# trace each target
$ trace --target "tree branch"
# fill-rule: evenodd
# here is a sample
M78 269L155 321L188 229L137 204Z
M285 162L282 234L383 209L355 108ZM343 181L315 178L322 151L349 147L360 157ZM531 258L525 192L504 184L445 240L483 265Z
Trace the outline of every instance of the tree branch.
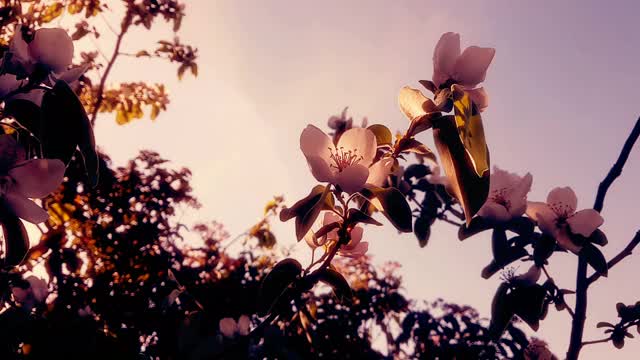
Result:
M581 349L583 345L582 341L587 308L587 296L588 288L591 282L587 277L587 261L583 256L579 256L576 280L576 294L575 315L572 322L572 328L569 348L567 352L567 360L577 360ZM635 143L640 135L640 118L638 118L633 129L624 144L620 154L617 160L604 179L599 185L593 209L601 213L603 207L606 194L609 188L612 184L621 174L624 166ZM623 255L612 265L614 265L626 256L623 250ZM634 240L627 247L635 248Z
M638 231L632 239L622 251L614 257L608 262L608 269L612 268L626 257L631 255L635 247L640 244L640 231ZM597 280L602 276L598 273L594 273L591 277L588 278L588 284L590 285Z
M597 194L594 206L593 208L598 212L602 211L606 194L609 188L618 176L619 177L634 145L640 135L640 118L638 118L635 125L626 141L616 162L610 170L604 180L600 183Z
M125 35L131 24L131 15L129 9L124 17L121 28L121 32L118 34L114 50L110 59L106 67L99 84L97 91L96 98L90 119L90 124L94 127L96 119L98 113L101 105L104 99L104 92L106 81L113 66L117 58L120 54L120 49L124 35Z

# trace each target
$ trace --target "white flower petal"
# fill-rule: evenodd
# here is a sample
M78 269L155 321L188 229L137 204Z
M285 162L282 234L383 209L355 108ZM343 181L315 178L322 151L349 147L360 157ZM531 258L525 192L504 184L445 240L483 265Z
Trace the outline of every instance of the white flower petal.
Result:
M57 80L61 80L66 82L67 84L71 84L77 81L89 68L89 64L77 66L65 71L60 74L56 76Z
M580 251L582 247L577 245L571 241L571 239L568 233L567 229L562 229L559 231L557 231L555 238L558 243L558 245L565 249L574 253L574 254L578 254Z
M486 219L501 223L509 221L512 217L508 211L505 207L490 200L488 200L480 209L478 212L478 215Z
M15 180L15 190L26 197L31 198L41 198L46 196L57 189L63 181L65 170L65 166L63 162L57 159L32 159L17 165L9 171L9 175Z
M342 190L348 193L352 193L360 191L364 186L366 182L369 175L369 171L367 167L359 164L355 164L348 167L336 175L335 183L340 186Z
M22 195L12 191L5 194L5 201L10 211L20 218L32 223L37 224L46 221L49 217L47 212L32 201Z
M577 198L575 192L569 187L556 187L549 192L547 199L547 203L552 210L559 216L568 216L574 213L577 208Z
M380 187L384 184L391 171L394 161L392 158L387 157L379 160L372 165L369 169L369 175L366 183Z
M587 237L591 236L594 231L604 223L604 220L600 213L595 210L591 209L585 209L577 212L573 215L568 218L567 221L573 233L583 235L581 236Z
M537 222L540 229L544 232L551 236L555 236L557 229L556 222L557 218L557 214L545 203L539 202L528 202L527 205L526 214L531 218Z
M475 46L470 46L464 50L460 56L457 59L454 66L453 77L458 83L466 87L476 87L477 85L485 80L487 70L495 54L495 49L491 48L483 48Z
M474 89L466 90L471 100L477 107L478 111L483 112L489 105L489 98L488 94L484 88L480 87Z
M322 182L326 182L335 183L335 178L336 172L330 166L324 158L317 156L312 156L306 158L310 170L312 174L318 181Z
M29 47L22 35L21 25L17 25L15 29L14 34L9 46L9 52L11 57L9 63L9 68L7 70L20 75L29 75L33 70L33 60L29 52Z
M362 157L357 164L369 167L372 163L377 151L377 144L375 134L371 131L365 128L353 128L344 132L338 141L337 146L338 150L351 151L355 151L358 157Z
M351 249L355 248L361 241L363 237L363 227L361 226L356 226L351 230L350 235L351 239L349 243L350 244L345 245L346 248Z
M71 38L64 29L57 28L42 28L35 31L34 38L29 44L29 52L35 61L45 66L53 72L60 72L65 70L71 63L73 58L74 48L73 42Z
M300 148L306 157L319 157L328 162L331 155L331 150L334 146L330 138L321 130L315 126L310 124L302 131L300 138Z
M460 44L460 35L452 32L447 32L442 35L434 50L433 59L433 65L434 69L432 79L437 88L438 87L452 76L455 63L461 51Z
M344 257L357 258L358 258L364 255L368 250L368 242L359 242L353 249L347 250L343 250L339 251L339 254Z

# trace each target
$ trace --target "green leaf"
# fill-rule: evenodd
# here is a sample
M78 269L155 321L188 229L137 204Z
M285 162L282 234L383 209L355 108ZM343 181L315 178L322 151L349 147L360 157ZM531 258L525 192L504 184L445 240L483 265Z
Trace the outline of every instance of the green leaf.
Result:
M431 233L431 222L423 217L418 217L414 223L414 233L416 237L419 242L420 247L425 247L428 243Z
M494 340L499 340L510 323L514 315L514 311L511 305L508 297L509 285L506 283L501 283L496 292L492 301L491 315L491 319L489 328L489 332Z
M600 250L590 243L586 243L582 248L579 255L585 258L588 264L596 270L601 276L607 277L608 273L608 265L606 260L604 256Z
M469 224L473 217L486 201L489 191L490 176L488 170L484 172L482 176L478 176L472 158L465 148L460 138L456 125L456 120L452 115L444 116L434 123L434 140L439 154L442 166L449 181L447 191L459 201L463 208L467 224ZM488 149L487 151L487 163L488 161Z
M437 159L435 155L432 150L422 143L412 138L407 139L402 139L399 143L399 153L414 153L418 155L425 157L434 162L437 162Z
M323 282L332 287L334 293L338 299L342 302L351 302L353 295L352 290L349 285L345 278L338 272L334 270L329 268L321 269L317 274L318 280Z
M404 196L398 189L392 187L383 189L371 187L370 189L375 197L375 198L372 202L387 218L396 228L398 230L402 232L412 232L412 214L411 209Z
M258 314L263 316L271 312L281 298L289 287L297 278L302 271L302 267L299 262L294 259L288 258L277 263L264 279L261 284L259 292Z
M44 130L41 138L44 152L46 157L59 159L68 164L78 147L83 159L90 186L96 186L98 179L99 159L96 151L94 133L88 117L82 104L71 88L63 81L57 81L52 90L46 92L43 97L42 104Z
M313 205L318 200L320 195L325 191L325 186L321 185L316 185L306 197L298 201L291 207L282 209L279 216L281 221L285 222L297 216L301 213L304 213L310 209Z
M392 145L393 137L391 132L386 126L379 124L375 124L368 127L367 129L373 132L376 138L377 144L378 146L383 145Z
M479 177L483 177L484 173L489 171L489 155L487 146L481 117L479 112L473 103L468 93L454 85L454 111L456 124L460 138L467 152L470 156L475 171Z
M307 211L302 213L296 217L295 223L296 237L299 242L308 232L313 224L316 220L322 210L326 207L327 203L327 198L331 196L330 188L331 187L327 186L317 199L315 202L311 202L311 206Z
M485 231L492 228L492 225L482 217L477 216L471 219L471 221L467 224L460 226L458 233L459 240L464 240L483 231Z
M27 232L21 220L9 210L8 206L3 202L0 206L0 219L4 237L5 257L4 259L5 265L14 266L20 264L24 258L29 248L29 241Z

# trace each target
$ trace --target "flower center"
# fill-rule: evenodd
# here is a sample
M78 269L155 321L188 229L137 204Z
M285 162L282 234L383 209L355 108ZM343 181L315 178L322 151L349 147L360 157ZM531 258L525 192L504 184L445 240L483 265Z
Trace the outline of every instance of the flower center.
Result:
M345 151L343 146L335 149L329 148L331 154L330 157L334 164L329 165L341 172L348 167L357 164L364 157L357 154L357 149Z
M505 207L508 211L510 209L511 205L510 201L506 199L508 190L507 188L500 188L502 189L497 189L492 192L491 197L494 202Z
M575 212L575 209L568 205L564 203L560 202L555 202L550 204L549 203L549 207L557 214L559 218L563 218L566 220L569 216Z

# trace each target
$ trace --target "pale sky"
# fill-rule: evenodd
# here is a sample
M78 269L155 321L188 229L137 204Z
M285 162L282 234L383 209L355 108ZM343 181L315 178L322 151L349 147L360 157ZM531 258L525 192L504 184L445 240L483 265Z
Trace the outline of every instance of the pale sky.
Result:
M200 211L183 215L185 221L217 219L225 224L232 235L242 232L261 215L263 204L276 194L284 194L289 204L305 195L316 184L298 147L299 134L308 122L326 128L326 119L348 105L356 120L366 115L371 123L382 123L394 129L405 129L407 124L396 104L397 91L404 85L418 86L417 80L431 78L433 48L443 31L460 32L463 44L495 47L497 51L485 83L492 102L483 116L493 164L520 174L532 172L534 180L529 199L543 201L554 186L572 186L579 198L579 207L592 207L597 185L613 163L640 110L635 90L640 80L636 65L640 56L637 25L640 3L633 1L375 1L271 2L187 0L187 17L183 23L182 40L199 46L200 77L176 81L174 66L157 61L134 61L123 57L116 66L111 81L165 82L171 94L170 110L154 122L144 119L125 126L117 126L112 115L100 117L96 128L98 144L120 165L144 148L156 150L179 166L192 168L195 193L204 206ZM416 299L443 299L474 306L486 317L499 279L481 280L480 271L492 258L487 234L459 242L451 225L438 224L427 247L420 249L413 235L399 235L389 226L367 229L366 235L375 262L400 261L407 294ZM621 179L610 189L603 214L610 243L603 251L608 258L619 252L639 228L636 185L640 180L640 149L633 151ZM616 322L615 302L635 303L640 297L635 277L640 267L639 256L624 261L591 288L585 340L601 339L602 332L594 326L599 321ZM557 356L563 358L569 341L570 317L552 310L536 335L548 341ZM584 359L632 359L640 349L640 340L630 339L622 351L609 344L587 346L582 353ZM574 288L576 256L555 255L549 268L562 287ZM124 39L124 52L153 47L155 36L172 37L169 31L155 30L152 37L143 31ZM283 244L295 243L292 223L277 225L276 234ZM103 31L104 52L112 35ZM423 133L419 138L431 145L431 133Z

